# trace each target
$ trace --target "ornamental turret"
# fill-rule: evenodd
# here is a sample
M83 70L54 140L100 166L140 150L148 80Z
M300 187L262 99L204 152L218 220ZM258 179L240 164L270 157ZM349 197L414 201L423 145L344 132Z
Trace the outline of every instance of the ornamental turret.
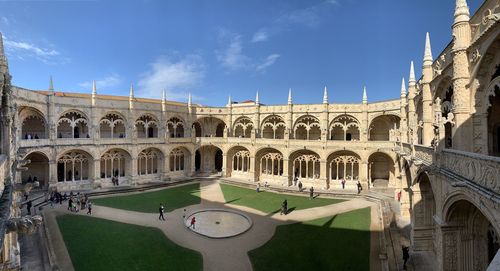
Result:
M433 79L433 59L430 40L430 36L427 31L426 35L424 55L423 61L422 74L422 99L423 107L422 105L423 116L422 145L430 146L431 142L434 137L433 125L432 102L432 96L430 84Z

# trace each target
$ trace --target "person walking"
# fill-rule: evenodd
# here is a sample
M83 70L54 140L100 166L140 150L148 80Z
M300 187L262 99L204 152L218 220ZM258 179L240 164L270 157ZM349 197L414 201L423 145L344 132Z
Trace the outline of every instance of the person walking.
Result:
M26 206L28 214L28 215L32 215L31 214L32 201L31 200L27 202Z
M282 206L281 210L280 215L283 214L287 215L287 206L288 208L287 200L285 199L282 204Z
M162 203L160 203L159 212L159 220L161 220L165 221L164 214L164 207Z
M341 181L342 187L342 189L345 189L345 184L346 182L344 178L343 177Z
M190 223L190 228L191 226L194 230L195 229L195 225L196 221L195 217L193 216Z
M303 186L300 180L298 183L299 192L302 192L302 188Z
M87 214L92 215L92 203L89 201L88 200L87 207L87 211L88 209Z
M360 182L359 183L359 179L357 182L357 187L358 193L359 195L362 189L362 186Z
M403 268L404 270L408 269L406 267L406 264L409 258L409 247L405 246L402 246L403 259L404 263Z
M309 193L310 191L310 199L313 199L314 197L314 188L311 186Z

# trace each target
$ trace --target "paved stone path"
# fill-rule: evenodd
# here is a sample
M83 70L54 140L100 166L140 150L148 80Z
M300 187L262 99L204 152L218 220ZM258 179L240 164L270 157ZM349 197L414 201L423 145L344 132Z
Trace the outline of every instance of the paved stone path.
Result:
M253 227L243 234L238 236L226 239L211 239L194 233L185 227L182 217L183 213L182 208L166 213L166 221L159 221L157 215L117 209L101 206L94 206L92 216L120 222L158 228L162 230L169 239L181 246L201 252L203 259L203 270L209 271L240 270L253 270L247 252L261 246L271 239L274 234L276 226L280 225L312 220L371 206L372 212L370 270L375 271L382 270L378 256L379 249L378 232L382 229L379 221L380 217L377 210L377 204L365 200L355 199L326 206L294 211L287 216L278 214L270 215L251 208L229 204L225 204L224 196L217 181L202 181L201 186L201 204L186 207L187 215L197 210L209 208L219 208L232 209L247 214L253 221ZM74 270L72 266L71 261L55 219L57 215L69 213L65 204L54 209L46 208L44 212L46 219L46 226L50 234L49 238L50 245L54 251L61 270ZM77 215L85 215L85 212L81 212Z

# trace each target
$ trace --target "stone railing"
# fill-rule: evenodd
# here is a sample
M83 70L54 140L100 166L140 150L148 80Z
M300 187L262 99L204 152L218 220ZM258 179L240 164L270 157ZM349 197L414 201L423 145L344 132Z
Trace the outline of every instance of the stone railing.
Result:
M465 152L455 150L447 149L438 154L439 159L436 159L437 165L442 169L447 170L471 182L495 193L500 195L500 158Z

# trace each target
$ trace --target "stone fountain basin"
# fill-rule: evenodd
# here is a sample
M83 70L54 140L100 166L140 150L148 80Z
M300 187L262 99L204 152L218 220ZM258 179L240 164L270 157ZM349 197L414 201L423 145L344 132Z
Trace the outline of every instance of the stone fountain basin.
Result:
M211 238L220 239L233 237L244 233L252 227L253 222L247 215L233 210L223 209L202 209L204 210L199 210L187 216L184 222L186 226L192 231L198 234ZM195 228L189 227L193 216L194 216L196 221Z

